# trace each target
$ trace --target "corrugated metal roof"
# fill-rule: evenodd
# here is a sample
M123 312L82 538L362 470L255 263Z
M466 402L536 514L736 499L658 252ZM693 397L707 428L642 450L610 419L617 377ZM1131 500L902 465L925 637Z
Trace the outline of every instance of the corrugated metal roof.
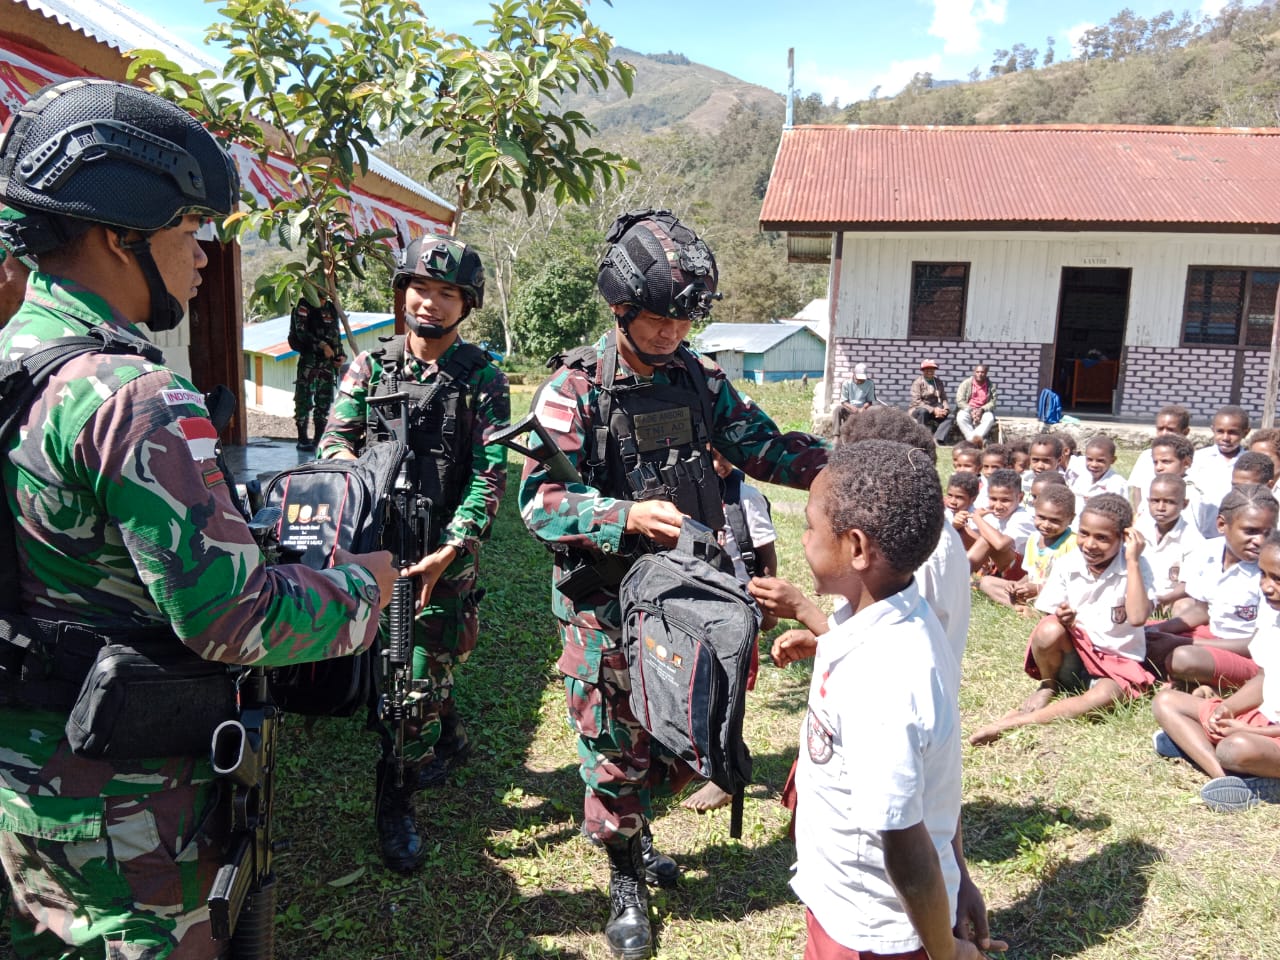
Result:
M713 353L725 350L731 350L746 353L764 353L786 339L802 331L817 335L804 323L711 323L693 339L699 352Z
M284 315L270 320L244 325L243 330L243 352L265 355L277 361L296 356L297 352L290 347L287 341L291 317ZM348 312L353 334L359 335L363 332L379 331L384 334L391 331L382 328L392 327L395 315L388 313ZM366 349L370 349L378 344L372 341L360 345ZM346 340L345 330L341 337Z
M1033 228L1076 227L1163 230L1280 231L1280 129L1175 128L1119 126L1035 126L969 127L802 126L784 130L759 220L764 230L867 229L925 229L939 227Z
M222 62L210 56L209 52L195 47L168 31L159 24L116 0L14 0L50 19L109 46L122 54L135 49L156 49L188 71L210 70L220 73ZM369 172L452 212L457 208L433 191L404 174L385 161L370 154ZM212 10L208 13L211 21L216 16Z

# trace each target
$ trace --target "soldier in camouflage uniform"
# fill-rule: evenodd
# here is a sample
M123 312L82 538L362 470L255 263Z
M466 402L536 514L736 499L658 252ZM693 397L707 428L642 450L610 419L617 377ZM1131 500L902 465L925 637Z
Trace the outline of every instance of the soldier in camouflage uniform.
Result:
M432 236L412 241L393 277L394 287L404 291L406 336L392 341L385 351L363 353L354 360L340 386L338 399L320 443L320 457L356 457L367 442L369 397L403 390L411 395L408 436L415 490L435 503L433 528L441 532L424 557L405 569L405 575L419 577L413 641L413 679L427 689L426 715L404 748L410 771L403 789L394 788L387 755L379 764L375 818L381 855L388 866L403 873L417 869L424 853L414 819L411 798L416 789L437 785L469 754L468 740L453 699L453 671L475 648L478 630L478 559L481 540L487 538L506 485L505 448L487 444L491 436L510 424L508 379L481 349L460 339L458 326L472 308L483 305L484 268L476 252L452 237Z
M64 734L68 711L30 706L31 683L45 672L77 684L55 653L67 644L58 620L116 639L169 629L175 649L231 664L280 665L351 654L370 645L395 576L388 554L346 555L329 571L265 564L215 458L216 435L200 392L166 367L139 327L165 331L180 322L207 260L195 237L204 217L228 215L239 197L237 171L213 138L184 111L133 87L96 80L72 80L46 88L16 114L0 145L0 199L26 213L22 221L3 225L9 247L36 261L23 306L0 334L0 355L8 361L52 340L97 330L127 341L147 355L85 353L59 368L24 416L0 463L7 509L15 519L17 596L0 597L0 622L19 624L23 615L43 621L45 647L17 651L0 639L5 667L0 696L0 857L14 893L13 947L18 956L147 960L218 957L224 945L211 939L207 900L215 871L227 855L222 838L205 829L213 778L208 754L112 762L75 755ZM92 159L77 164L70 144Z
M331 300L327 300L318 308L303 299L292 309L288 344L298 352L297 373L295 384L295 420L297 431L297 449L314 450L328 418L338 371L345 357L342 345L336 308ZM308 420L313 417L315 430L314 438L308 436Z
M555 549L553 611L559 622L563 650L558 665L564 676L570 722L577 731L581 774L585 787L583 833L605 847L611 862L611 914L604 933L614 956L649 957L651 947L646 882L672 886L678 877L677 865L654 849L648 827L652 791L680 789L691 777L691 769L654 743L630 711L627 659L622 646L616 570L565 594L565 577L608 568L600 561L632 557L642 550L675 545L684 516L700 509L711 526L723 524L699 504L719 503L720 493L707 442L756 479L807 489L828 458L823 440L801 432L784 434L754 402L738 393L719 366L681 346L694 320L708 316L718 279L714 258L704 242L666 211L643 210L621 216L608 233L609 247L599 269L598 287L617 316L617 327L590 349L569 355L539 391L534 412L586 483L559 483L531 459L526 465L520 491L521 517L534 535ZM619 466L625 432L637 437L654 430L638 416L620 421L617 407L646 392L658 397L690 396L689 407L655 412L648 424L662 424L654 449L669 465L684 456L705 489L695 501L676 503L658 487L638 493L632 482L654 464ZM605 428L600 404L607 399L613 411Z

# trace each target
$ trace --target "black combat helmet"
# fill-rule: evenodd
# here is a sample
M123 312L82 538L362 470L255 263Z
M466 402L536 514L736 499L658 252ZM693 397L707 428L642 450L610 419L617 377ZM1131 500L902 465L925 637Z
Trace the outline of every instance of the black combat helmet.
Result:
M186 112L155 95L121 83L95 79L74 79L47 86L13 115L0 143L0 200L26 214L20 221L3 224L6 245L20 256L38 256L60 248L95 224L143 233L143 239L127 245L137 258L151 291L151 329L169 330L183 317L182 305L169 295L150 252L148 235L189 214L228 216L239 197L239 179L234 163L209 132Z
M472 309L483 306L485 276L483 264L478 253L468 245L451 236L441 235L430 235L414 239L406 248L393 276L393 289L404 290L413 279L434 280L456 286L463 291L464 309L458 321L446 327L435 324L423 323L406 314L405 321L407 326L420 336L434 339L442 337L459 325Z

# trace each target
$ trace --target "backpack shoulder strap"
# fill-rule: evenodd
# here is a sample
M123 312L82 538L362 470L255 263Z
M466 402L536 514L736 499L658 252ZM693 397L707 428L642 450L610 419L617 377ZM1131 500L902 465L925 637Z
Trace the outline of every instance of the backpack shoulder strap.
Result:
M682 343L677 352L692 380L699 399L708 441L714 433L714 407L711 396L707 374L700 360L687 346Z

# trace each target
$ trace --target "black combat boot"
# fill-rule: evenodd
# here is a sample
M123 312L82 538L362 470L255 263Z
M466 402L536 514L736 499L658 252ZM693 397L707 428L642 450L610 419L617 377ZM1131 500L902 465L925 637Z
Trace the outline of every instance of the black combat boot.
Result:
M442 702L440 715L441 733L433 749L434 756L420 768L416 783L418 789L425 789L439 786L444 783L450 773L469 759L471 748L465 729L457 713L455 701L450 698Z
M378 838L380 855L387 868L406 875L417 870L421 865L425 852L417 829L412 802L413 789L410 785L417 773L411 769L405 770L405 784L397 788L395 781L395 764L386 758L379 761L376 780L375 825Z
M612 955L623 960L641 960L652 956L652 936L648 913L649 900L640 845L641 837L637 834L625 840L619 838L604 847L610 859L610 891L611 913L605 928L605 936Z
M296 420L297 436L296 449L303 451L310 451L315 450L316 444L309 439L307 431L307 422L304 420Z
M678 884L681 869L672 858L656 851L649 822L645 820L640 839L642 862L647 882L665 889L675 888Z

